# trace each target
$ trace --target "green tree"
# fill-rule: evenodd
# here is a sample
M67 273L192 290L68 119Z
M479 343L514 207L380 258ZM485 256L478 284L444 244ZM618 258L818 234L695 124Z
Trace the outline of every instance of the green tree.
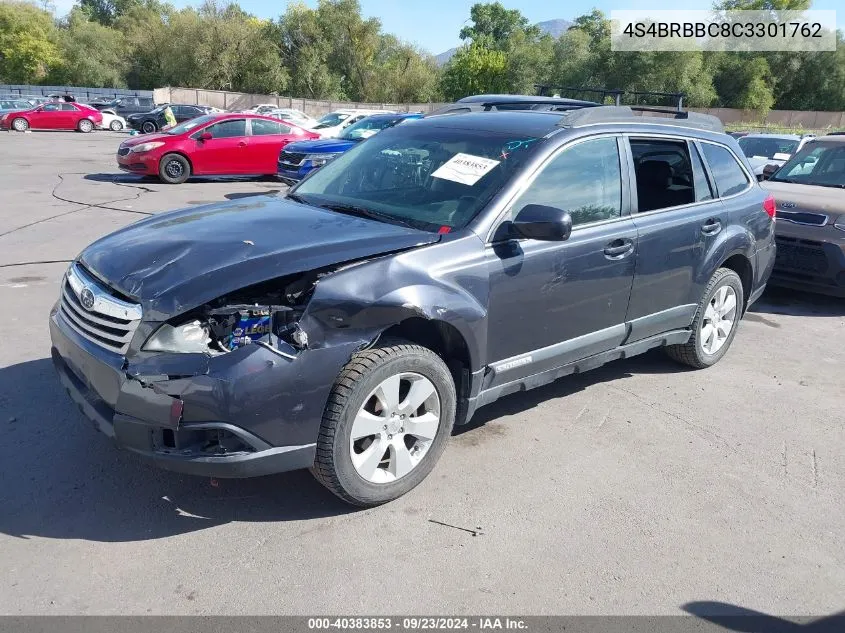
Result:
M507 60L503 52L487 48L479 44L471 44L460 47L443 70L441 82L441 89L446 99L455 100L472 94L495 93L506 92L508 88L507 81Z
M121 32L90 20L84 10L75 7L64 22L59 33L60 60L51 68L46 81L51 84L80 85L98 87L122 87L126 86L125 75L127 69L124 38Z
M302 3L291 3L276 25L277 39L282 61L290 74L290 90L293 95L313 99L330 98L339 98L341 91L341 78L329 68L329 57L331 53L332 44L322 29L317 13Z
M43 79L49 71L50 67L58 61L57 33L52 17L49 13L27 2L9 2L5 1L0 4L0 80L9 83L35 83Z
M482 44L502 51L506 50L509 38L514 34L521 31L530 39L540 37L540 31L538 27L529 25L528 19L517 9L506 9L499 1L491 3L475 3L470 10L470 17L472 24L461 29L459 36L463 40L469 40L475 44Z

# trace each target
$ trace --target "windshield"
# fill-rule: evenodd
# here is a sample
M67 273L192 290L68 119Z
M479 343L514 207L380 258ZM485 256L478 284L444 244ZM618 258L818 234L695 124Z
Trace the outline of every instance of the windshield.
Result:
M188 120L167 130L166 133L172 135L176 135L191 131L191 130L215 120L215 115L204 115Z
M791 182L803 184L845 188L845 143L828 143L810 142L780 169L774 175L770 180L774 181Z
M349 114L339 113L330 113L319 119L317 125L314 126L314 129L319 129L337 126L349 117Z
M409 125L385 130L365 143L360 143L316 171L292 190L292 195L306 203L330 208L341 206L362 209L389 221L433 231L465 227L522 166L540 142L534 137L514 139L513 135L480 130L465 130L443 127Z
M777 160L787 160L797 149L799 142L798 140L778 138L776 137L744 137L737 140L740 147L748 158L761 158Z
M397 118L389 118L381 117L375 118L371 117L367 117L347 128L344 132L340 134L339 138L346 140L363 140L388 127L392 126L397 122Z

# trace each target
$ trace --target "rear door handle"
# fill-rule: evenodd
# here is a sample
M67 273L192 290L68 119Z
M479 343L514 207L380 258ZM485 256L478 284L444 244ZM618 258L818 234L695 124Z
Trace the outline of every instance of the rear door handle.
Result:
M721 231L722 225L720 221L715 218L710 218L703 224L701 228L701 232L706 235L714 235Z
M610 259L619 259L630 253L633 249L633 241L627 238L621 238L612 241L604 249L605 256Z

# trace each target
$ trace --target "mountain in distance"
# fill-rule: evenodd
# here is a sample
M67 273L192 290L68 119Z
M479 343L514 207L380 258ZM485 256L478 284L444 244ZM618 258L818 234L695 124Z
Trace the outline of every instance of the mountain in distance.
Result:
M556 40L572 26L572 22L564 19L554 19L537 23L537 25L544 34L548 34ZM456 52L458 48L453 48L434 56L438 67L446 64Z

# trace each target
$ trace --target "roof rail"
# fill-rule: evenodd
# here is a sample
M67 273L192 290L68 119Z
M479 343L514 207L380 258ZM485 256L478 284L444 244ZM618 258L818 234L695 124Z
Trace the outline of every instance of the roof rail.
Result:
M562 114L557 126L567 128L602 123L621 123L634 121L642 123L651 123L695 128L715 132L724 132L724 127L721 121L715 116L684 111L680 112L672 110L637 106L601 106L568 111ZM648 114L670 114L672 118L660 116L649 117Z
M677 111L683 111L683 100L687 94L679 92L638 91L640 90L629 91L618 89L583 87L578 88L554 86L543 84L534 84L539 96L546 96L553 92L557 94L567 93L572 94L588 93L598 95L597 101L604 105L611 105L605 102L609 96L616 106L627 105L638 105L641 100L651 97L656 97L660 99L671 98L673 102L669 105L662 104L656 107L673 107ZM633 97L633 104L622 104L623 95Z

